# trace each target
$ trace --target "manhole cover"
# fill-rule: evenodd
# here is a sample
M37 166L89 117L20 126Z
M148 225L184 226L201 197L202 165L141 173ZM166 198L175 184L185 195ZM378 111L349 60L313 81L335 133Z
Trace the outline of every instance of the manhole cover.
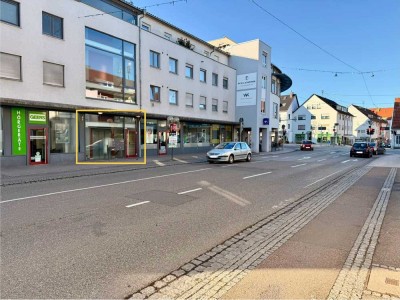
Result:
M179 195L175 193L156 190L151 190L153 191L149 191L126 196L129 198L141 201L149 201L153 203L159 204L172 207L181 205L185 203L189 202L195 199L194 197L186 195Z
M376 267L372 267L367 289L373 291L378 292L384 294L388 294L400 297L400 271L391 270L384 268Z

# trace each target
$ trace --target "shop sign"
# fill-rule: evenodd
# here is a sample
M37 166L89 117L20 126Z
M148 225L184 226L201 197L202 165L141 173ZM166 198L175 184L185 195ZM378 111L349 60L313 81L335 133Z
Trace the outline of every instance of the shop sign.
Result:
M237 91L242 90L252 89L256 89L257 77L257 73L247 73L249 74L245 74L237 75Z
M27 142L26 139L26 126L25 109L23 108L12 108L12 155L26 155Z
M170 133L169 138L169 143L168 147L171 148L176 148L178 147L178 143L177 134L175 133Z
M29 124L39 124L43 125L47 124L47 117L46 112L30 111L28 112Z
M255 90L237 91L237 106L249 106L256 105L256 90L254 89Z

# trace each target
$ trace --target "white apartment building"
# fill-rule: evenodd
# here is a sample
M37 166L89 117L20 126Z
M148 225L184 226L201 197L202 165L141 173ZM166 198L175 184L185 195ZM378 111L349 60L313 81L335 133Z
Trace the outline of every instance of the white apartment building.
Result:
M271 47L266 44L259 39L238 43L226 37L208 42L218 49L222 49L230 54L229 59L229 65L233 67L237 70L236 90L236 121L242 121L243 132L238 133L240 139L246 141L251 147L253 152L258 152L271 151L272 142L278 142L280 93L290 88L292 82L290 78L284 74L275 66L271 64Z
M293 143L295 141L295 137L294 132L296 131L295 124L296 119L293 113L299 108L299 103L296 94L292 93L288 95L284 95L280 96L279 126L280 135L284 136L285 142Z
M304 140L312 140L312 127L311 123L312 119L312 115L310 111L306 109L302 104L301 106L296 109L293 113L293 117L294 121L293 126L293 134L294 138L293 142L296 143L300 143Z
M0 0L1 9L0 30L0 110L0 158L3 165L29 165L53 163L61 161L75 161L76 151L80 161L107 161L113 159L128 159L142 157L145 142L148 154L164 155L169 153L170 120L177 125L177 138L176 153L198 151L223 141L230 141L238 138L235 134L238 121L235 115L236 81L236 70L229 66L229 54L186 32L121 0L60 0L56 1L36 0ZM89 108L95 111L79 113L77 121L75 111ZM146 125L144 119L143 110L147 112ZM103 110L119 110L123 112L107 112Z
M351 144L354 142L353 129L353 116L346 107L340 105L334 101L318 95L314 94L302 104L312 114L311 119L312 141L320 143L343 144Z
M380 140L384 141L388 139L388 136L385 136L385 130L380 129L388 126L388 122L382 118L372 111L368 109L355 105L350 105L348 109L351 114L355 116L353 123L353 134L357 140L363 141L376 140ZM368 134L368 129L373 129L373 134Z

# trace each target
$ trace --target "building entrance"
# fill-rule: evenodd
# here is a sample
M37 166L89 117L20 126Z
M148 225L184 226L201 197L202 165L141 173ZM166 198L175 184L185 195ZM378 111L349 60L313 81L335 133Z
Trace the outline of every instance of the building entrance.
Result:
M42 164L48 164L47 152L48 154L48 137L47 128L29 128L29 164L33 165Z
M137 133L135 130L131 130L127 129L126 132L126 157L136 157L137 155L137 142L136 144Z

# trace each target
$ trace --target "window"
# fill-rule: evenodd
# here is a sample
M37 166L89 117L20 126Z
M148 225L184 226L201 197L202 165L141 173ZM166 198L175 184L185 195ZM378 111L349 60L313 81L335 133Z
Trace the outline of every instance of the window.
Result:
M298 120L306 120L306 116L304 115L299 115L298 118ZM290 118L290 117L289 116L289 118Z
M312 120L317 118L316 117L315 115L311 115L311 118Z
M223 101L223 112L226 113L228 112L228 101Z
M150 25L146 23L142 23L141 28L146 31L151 31L151 26Z
M275 79L272 79L271 86L271 92L274 94L276 94L276 83Z
M156 68L160 68L160 54L156 52L150 50L150 66Z
M265 99L261 99L260 105L261 104L260 112L264 114L265 114Z
M204 55L207 57L211 56L210 55L210 52L208 51L204 51Z
M218 74L214 73L212 73L212 85L217 86L218 86Z
M267 89L267 77L266 76L262 76L261 85L263 89Z
M50 153L75 153L75 143L76 139L75 137L76 131L75 129L76 123L75 119L76 115L75 113L58 111L49 111L50 133L49 146L50 144Z
M110 100L131 103L136 103L136 88L135 49L135 45L126 41L114 37L86 27L85 54L86 76L86 97Z
M194 66L190 65L187 64L185 68L185 74L186 78L194 79L193 78L193 67Z
M43 62L43 83L45 84L64 87L64 66L62 65L47 62Z
M328 115L321 114L321 119L328 119L331 117Z
M305 130L305 125L298 125L298 130Z
M0 53L0 77L3 78L13 79L20 80L22 79L21 74L21 56L14 55L1 52Z
M160 102L160 87L151 85L150 88L150 101Z
M177 74L177 67L178 61L176 59L170 58L169 59L169 71L170 73Z
M278 117L278 105L277 103L273 103L273 115L276 120Z
M172 40L172 35L170 33L164 32L164 37L168 40Z
M201 110L205 110L206 108L206 97L202 96L200 96L200 100L199 107Z
M125 21L131 24L136 25L137 23L137 16L131 13L128 9L122 8L113 4L112 1L108 0L80 0L80 2L84 3L97 9L104 12L105 13Z
M200 69L200 81L206 83L206 70L202 69Z
M287 124L288 128L289 130L290 128L290 123Z
M4 22L18 26L20 26L20 14L19 3L11 0L1 0L0 3L0 20Z
M262 64L265 68L267 65L267 53L265 52L263 52L261 57L262 63Z
M43 34L49 35L60 39L63 39L63 19L54 15L44 12L42 12L42 28Z
M186 106L191 107L193 107L193 94L189 93L186 93L185 102Z
M212 99L212 111L213 111L217 112L218 110L218 100L216 99Z
M228 78L224 77L223 78L223 87L224 89L228 89Z
M175 90L169 90L169 103L172 104L177 105L178 103L177 104L178 96L178 92Z

